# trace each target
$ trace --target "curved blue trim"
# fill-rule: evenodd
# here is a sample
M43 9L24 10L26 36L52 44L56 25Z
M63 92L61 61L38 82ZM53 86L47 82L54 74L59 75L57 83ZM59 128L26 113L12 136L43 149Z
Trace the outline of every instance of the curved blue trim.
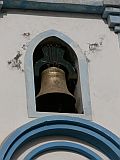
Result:
M97 124L90 121L74 117L58 116L48 116L50 117L46 117L35 120L26 124L19 128L10 135L1 146L1 160L10 160L10 159L17 149L26 142L31 139L39 137L55 135L53 136L66 136L78 138L78 139L88 143L92 145L98 149L111 159L119 160L120 158L120 139L112 133L106 129L102 127Z
M36 148L29 153L24 159L25 160L32 160L37 156L39 156L44 153L50 151L55 151L60 150L71 151L75 153L77 153L86 157L93 160L102 160L102 158L95 153L89 149L79 144L77 144L70 142L66 142L62 141L64 142L52 142L45 144L42 145Z

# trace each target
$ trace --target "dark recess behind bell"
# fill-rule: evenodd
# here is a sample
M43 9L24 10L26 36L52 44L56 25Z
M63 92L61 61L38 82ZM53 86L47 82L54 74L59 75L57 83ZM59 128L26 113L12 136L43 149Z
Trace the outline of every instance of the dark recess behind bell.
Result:
M35 92L36 97L41 89L41 72L50 67L56 67L62 69L65 73L65 78L67 87L69 92L73 95L74 95L74 91L76 86L77 80L77 71L76 64L77 58L74 52L70 46L69 46L64 42L58 38L56 37L51 37L42 41L36 48L33 55L33 62L34 72ZM75 98L74 101L72 96L70 99L70 96L64 93L56 93L58 94L50 93L48 99L48 96L45 96L41 98L41 103L40 100L36 99L36 107L37 111L44 112L52 112L71 113L77 113L77 111L75 107ZM39 69L39 77L36 73L38 63L41 63L42 60L42 64L43 63ZM45 47L48 48L49 51L47 51L47 58L46 55ZM54 49L55 54L51 53ZM63 57L61 55L64 50ZM62 104L60 100L60 99L62 99ZM43 61L46 61L44 64ZM61 52L61 54L58 53ZM54 99L54 104L53 102ZM44 106L43 104L44 101ZM57 110L56 108L57 105Z

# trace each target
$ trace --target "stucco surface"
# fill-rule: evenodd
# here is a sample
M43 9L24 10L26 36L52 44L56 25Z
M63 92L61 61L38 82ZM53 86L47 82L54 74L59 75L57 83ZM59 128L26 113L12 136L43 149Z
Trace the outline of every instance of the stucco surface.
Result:
M29 14L29 12L17 12L15 11L4 14L3 18L0 19L0 73L1 77L0 90L0 122L1 126L0 131L0 142L2 142L5 138L9 134L14 130L23 124L29 121L33 120L33 118L28 118L27 110L26 91L25 77L23 72L15 68L11 68L7 62L12 59L13 59L19 51L22 55L20 59L22 63L21 66L24 70L24 57L26 50L26 48L30 40L40 33L47 30L54 29L59 31L65 34L78 43L83 52L86 56L89 62L89 77L90 91L92 111L92 117L93 121L103 126L120 136L119 122L120 112L120 69L120 50L119 46L118 37L114 32L109 29L107 24L99 17L91 16L87 15L85 16L77 14L68 14L33 12L33 15ZM98 48L90 48L92 44L96 43ZM24 33L30 33L30 36L25 36Z
M113 0L115 1L111 0L104 0L104 5L111 6L111 5L115 6L119 6L120 4L120 0Z

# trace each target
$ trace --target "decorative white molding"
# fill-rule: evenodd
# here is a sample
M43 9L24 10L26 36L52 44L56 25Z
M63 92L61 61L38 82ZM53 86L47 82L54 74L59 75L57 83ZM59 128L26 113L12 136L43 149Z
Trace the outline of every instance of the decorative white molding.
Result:
M102 16L103 18L107 18L108 16L108 15L112 14L110 15L120 15L120 8L106 7L104 11Z
M120 0L104 0L104 2L103 2L105 6L113 6L120 7Z
M103 13L103 16L102 14L103 19L106 19L109 27L110 27L111 29L112 27L115 32L116 33L120 33L120 6L119 4L119 8L113 7L106 7ZM119 1L120 3L120 0Z
M108 26L111 28L115 28L115 26L119 26L120 24L120 16L109 15L107 19L108 23Z

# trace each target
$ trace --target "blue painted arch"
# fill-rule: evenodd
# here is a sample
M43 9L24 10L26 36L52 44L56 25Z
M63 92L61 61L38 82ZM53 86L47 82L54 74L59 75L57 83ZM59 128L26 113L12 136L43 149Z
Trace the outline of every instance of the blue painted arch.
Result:
M0 150L1 160L10 160L13 155L19 147L20 147L29 140L32 140L33 138L49 136L64 136L73 137L83 141L93 146L97 149L99 150L112 160L119 160L120 158L120 139L115 135L106 129L102 127L97 124L90 121L78 118L63 116L51 116L47 117L41 118L28 123L19 128L10 135L3 143Z
M24 159L25 160L32 160L37 156L49 151L53 151L60 150L71 151L75 153L77 153L84 156L85 157L86 157L93 160L102 160L102 158L95 153L89 149L79 144L77 144L70 142L49 142L51 143L43 144L43 145L36 148L29 153Z

